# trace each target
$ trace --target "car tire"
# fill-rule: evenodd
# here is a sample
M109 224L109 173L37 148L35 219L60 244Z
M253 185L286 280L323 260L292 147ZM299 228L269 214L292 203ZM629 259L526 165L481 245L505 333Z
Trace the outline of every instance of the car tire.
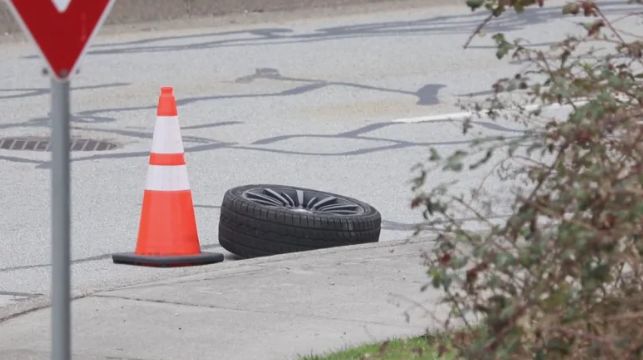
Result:
M232 253L246 258L373 242L378 242L381 226L381 216L375 208L363 202L337 194L297 187L280 185L247 185L230 189L225 194L221 207L219 227L219 241L221 246Z

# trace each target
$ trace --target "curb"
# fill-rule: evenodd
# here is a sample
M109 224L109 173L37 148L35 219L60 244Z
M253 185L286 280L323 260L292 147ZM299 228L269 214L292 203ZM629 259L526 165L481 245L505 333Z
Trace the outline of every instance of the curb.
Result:
M301 252L296 252L264 257L250 258L252 259L227 260L221 263L195 268L196 272L189 274L171 275L164 279L135 282L111 288L93 289L82 292L72 293L72 301L88 297L97 294L142 287L170 284L185 281L189 281L196 277L201 277L217 273L223 273L227 276L244 271L245 268L256 267L263 267L304 257L315 258L323 257L335 254L360 251L402 247L406 245L416 245L422 243L429 245L433 242L433 238L414 238L402 240L393 240L389 241L328 248ZM29 313L51 307L50 298L46 296L39 296L26 301L5 307L0 309L0 325L4 322ZM169 272L173 268L159 268L159 272ZM207 247L208 252L217 248ZM112 262L111 258L102 260Z

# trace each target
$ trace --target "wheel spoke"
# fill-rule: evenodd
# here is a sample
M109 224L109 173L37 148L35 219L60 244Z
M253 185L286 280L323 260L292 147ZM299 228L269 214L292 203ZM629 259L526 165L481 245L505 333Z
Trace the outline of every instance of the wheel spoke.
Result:
M297 195L297 199L298 203L297 206L302 207L304 206L304 195L303 191L300 190L296 190Z
M311 207L311 210L314 210L323 205L326 204L330 203L337 200L337 198L335 197L330 196L323 199L318 202Z
M282 204L275 199L271 197L261 194L254 193L252 192L248 192L247 195L248 197L252 197L254 202L254 200L258 201L260 200L266 202L268 202L276 206L281 206Z
M288 201L285 198L275 191L271 189L267 188L264 191L276 198L280 200L282 203L282 205L286 206L288 205Z
M260 204L266 205L267 206L276 207L280 207L283 205L270 201L266 201L259 199L253 199L253 202Z
M293 199L286 193L284 192L282 192L282 195L286 198L288 202L291 207L295 207L296 206Z
M326 211L326 212L338 210L345 210L349 211L353 210L354 211L357 207L356 205L348 204L330 204L332 205L328 205L320 207L316 210L322 211Z
M340 215L354 215L363 213L362 207L348 199L340 198L327 194L312 191L309 193L304 190L288 187L279 187L275 189L267 188L254 188L248 190L242 195L247 199L253 202L264 206L285 208L294 211L309 213ZM316 194L321 197L311 195Z

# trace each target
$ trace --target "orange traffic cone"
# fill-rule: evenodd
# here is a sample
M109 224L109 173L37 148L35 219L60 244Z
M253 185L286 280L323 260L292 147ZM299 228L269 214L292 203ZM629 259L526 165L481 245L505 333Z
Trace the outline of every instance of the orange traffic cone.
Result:
M184 152L173 89L169 87L163 87L160 94L150 157L137 243L135 253L113 254L113 261L117 263L148 266L185 266L215 263L223 260L223 254L201 252L199 243L191 193L185 161Z

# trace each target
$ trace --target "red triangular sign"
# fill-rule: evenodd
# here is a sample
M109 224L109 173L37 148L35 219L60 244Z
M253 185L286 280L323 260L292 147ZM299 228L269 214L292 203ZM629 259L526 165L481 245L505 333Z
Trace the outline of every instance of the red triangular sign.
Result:
M52 0L9 0L18 19L40 49L55 76L61 79L66 79L71 75L89 41L106 15L112 0L71 0L66 9L60 13Z

